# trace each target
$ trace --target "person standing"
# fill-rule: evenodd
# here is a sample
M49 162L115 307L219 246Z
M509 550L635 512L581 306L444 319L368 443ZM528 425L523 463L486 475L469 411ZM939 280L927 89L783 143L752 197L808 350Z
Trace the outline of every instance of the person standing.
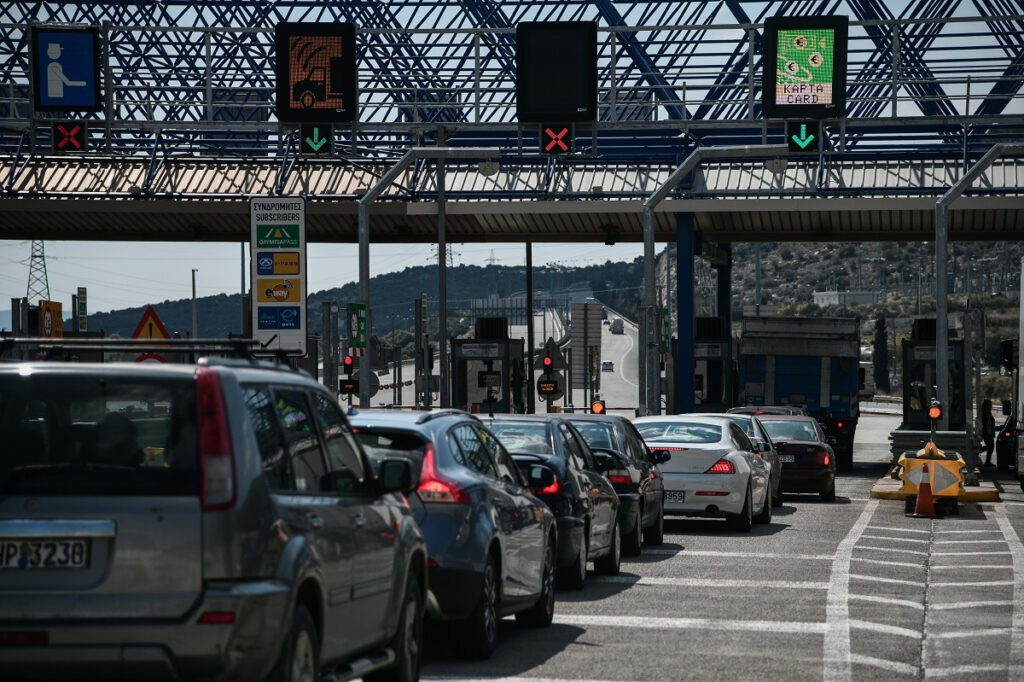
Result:
M991 461L995 443L995 424L994 417L992 413L992 404L991 400L987 399L983 401L981 410L982 436L986 453L986 459L983 466L990 467L995 465Z

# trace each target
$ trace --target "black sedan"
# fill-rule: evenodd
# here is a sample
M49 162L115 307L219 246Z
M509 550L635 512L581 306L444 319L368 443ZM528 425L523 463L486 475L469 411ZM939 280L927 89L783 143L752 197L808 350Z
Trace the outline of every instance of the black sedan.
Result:
M618 575L621 556L621 538L618 517L619 498L584 439L564 415L497 415L483 420L523 469L539 464L550 467L555 473L555 481L546 487L533 489L533 493L546 502L555 515L558 531L558 552L559 582L569 589L581 589L585 583L587 562L593 561L597 573L604 575Z
M836 460L834 452L817 421L812 417L789 415L766 415L758 417L781 454L779 458L782 463L782 491L787 492L817 492L823 501L835 501Z
M995 434L995 448L996 462L999 469L1005 471L1016 464L1018 431L1015 417L1011 415L1005 421L1002 426Z
M670 454L665 451L651 452L634 426L627 418L619 415L607 415L574 414L569 418L595 454L613 457L612 463L606 467L605 474L617 492L620 504L618 517L622 533L623 554L630 556L640 555L642 544L659 545L663 543L664 514L664 486L662 474L657 465L669 460Z

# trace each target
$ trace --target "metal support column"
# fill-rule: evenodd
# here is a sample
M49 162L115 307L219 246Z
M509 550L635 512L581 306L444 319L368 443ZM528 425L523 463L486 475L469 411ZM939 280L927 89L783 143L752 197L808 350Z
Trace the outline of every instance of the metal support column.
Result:
M524 372L526 379L527 414L535 414L534 357L534 303L533 280L533 263L532 242L526 242L526 303L527 325L527 341L526 345L527 355L527 362Z
M694 411L695 396L694 391L695 382L694 351L694 291L693 278L694 274L693 261L694 241L693 216L689 213L681 213L676 216L677 289L676 295L677 309L677 332L675 374L675 410L680 414Z
M439 378L440 402L439 407L444 408L450 407L449 382L449 366L447 311L447 255L448 249L446 237L445 174L445 160L442 158L437 161L438 221L438 264L439 320L438 324L439 346Z
M724 402L728 405L735 405L735 386L732 359L732 311L731 307L732 295L731 283L732 249L732 244L724 244L720 245L727 254L727 264L717 268L717 316L723 320L728 340L725 350L723 377L725 383L723 394Z

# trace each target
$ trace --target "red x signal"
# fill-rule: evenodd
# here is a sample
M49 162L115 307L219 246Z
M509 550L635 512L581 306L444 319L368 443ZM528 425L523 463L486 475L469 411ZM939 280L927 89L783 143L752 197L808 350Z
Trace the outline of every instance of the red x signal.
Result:
M541 145L541 149L543 153L554 154L560 154L569 152L572 144L572 134L570 126L560 124L542 126L543 131Z
M68 122L63 123L54 123L52 131L53 139L53 147L54 151L75 151L84 149L86 142L86 129L84 123Z

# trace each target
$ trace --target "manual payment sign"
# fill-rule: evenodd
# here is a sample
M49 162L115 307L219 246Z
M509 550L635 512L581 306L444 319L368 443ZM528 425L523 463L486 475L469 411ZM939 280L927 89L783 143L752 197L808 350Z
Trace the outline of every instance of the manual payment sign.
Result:
M282 354L303 357L306 353L307 322L306 317L306 276L305 199L297 197L262 197L250 199L251 234L250 251L251 266L250 270L253 336L259 343L256 353L266 355Z

